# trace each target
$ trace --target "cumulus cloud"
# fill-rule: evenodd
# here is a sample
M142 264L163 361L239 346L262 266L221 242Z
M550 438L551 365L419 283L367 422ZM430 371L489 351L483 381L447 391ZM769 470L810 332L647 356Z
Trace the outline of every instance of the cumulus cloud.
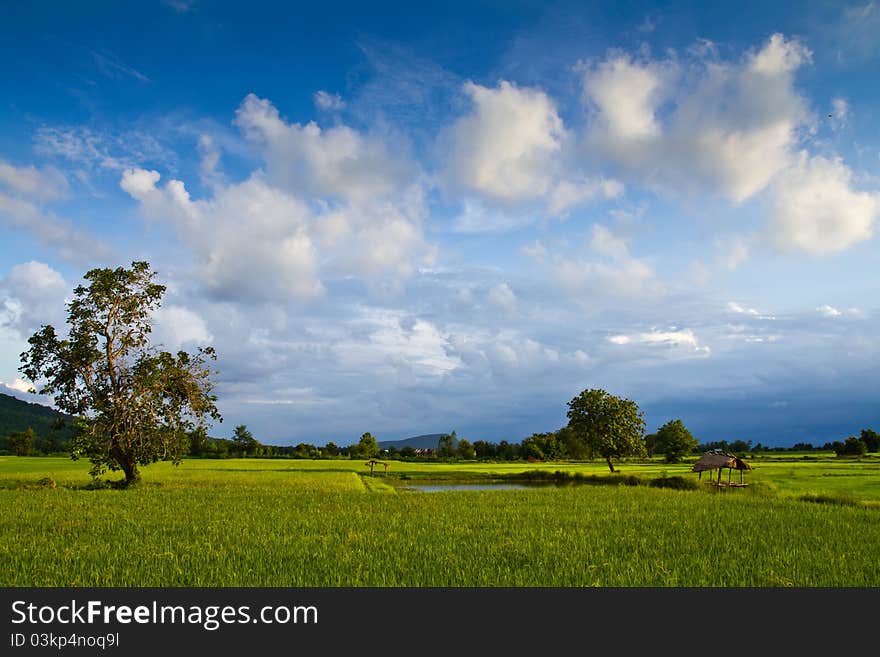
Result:
M659 293L661 288L653 268L649 263L632 255L626 240L615 234L604 225L594 224L589 245L590 254L586 257L557 257L554 263L555 277L568 292L576 297L593 298L600 296L608 296L635 297Z
M183 242L197 256L197 272L202 283L214 294L223 298L259 300L292 298L299 299L314 297L324 291L317 272L317 252L307 230L310 213L306 204L268 185L255 176L241 183L218 190L212 198L205 200L192 200L182 181L172 180L159 187L160 173L132 168L123 173L119 186L141 203L148 216L170 223Z
M662 98L666 74L663 64L634 62L627 54L616 55L586 70L583 81L585 100L595 105L597 126L612 139L624 141L636 141L660 136L661 128L655 115Z
M221 151L215 139L210 134L200 134L198 140L198 150L201 155L199 171L202 182L209 187L213 187L224 182L225 178L219 170Z
M473 103L473 112L458 119L450 130L451 150L450 175L463 188L499 201L519 201L541 197L550 191L553 181L554 159L562 149L562 142L565 138L565 129L554 102L543 92L537 89L521 88L507 81L501 81L494 90L468 81L463 90Z
M189 308L174 304L160 306L154 313L152 320L152 329L153 343L163 345L166 349L175 350L191 345L196 346L208 344L213 341L214 337L209 331L203 318Z
M415 263L431 259L431 249L424 239L422 224L426 212L423 187L403 159L399 160L382 140L339 125L325 132L313 122L305 126L287 123L271 103L249 94L237 111L236 121L250 141L256 145L266 160L266 170L256 170L244 182L228 184L216 173L216 160L203 163L202 174L211 176L212 195L202 199L192 199L183 181L173 179L161 186L159 171L131 167L123 172L119 186L140 203L149 217L170 223L186 246L196 255L198 278L212 293L222 298L260 300L309 299L322 295L325 289L323 277L359 277L375 290L394 290L415 270ZM214 153L212 142L200 144L205 158Z
M394 195L415 182L418 176L418 167L408 158L404 144L397 143L394 150L379 136L364 134L342 124L323 130L315 121L304 124L286 122L269 100L249 94L237 110L235 122L250 141L259 146L266 161L267 180L272 184L292 192L313 196L360 202L385 198Z
M515 311L517 304L517 297L513 291L506 282L497 285L492 288L487 295L487 299L490 304L509 313Z
M17 167L5 161L0 158L0 187L4 187L11 193L34 200L45 201L60 199L67 196L69 189L69 185L64 174L52 167L39 169L34 166Z
M587 201L595 198L612 199L622 196L624 189L623 184L616 180L593 179L583 178L579 180L561 180L553 188L549 195L547 206L547 212L552 215L563 215L570 209Z
M50 210L45 209L39 199L28 198L27 194L34 194L46 198L56 194L48 188L44 188L39 191L30 189L30 170L7 170L7 179L4 185L13 192L7 194L0 187L0 225L12 230L31 234L41 242L57 251L63 259L79 262L105 257L109 250L103 243L87 231L77 227L67 219L58 216ZM44 176L37 175L38 180L44 180Z
M365 368L374 367L387 371L405 370L410 375L436 377L453 370L461 365L459 358L451 352L449 337L430 322L420 319L409 320L400 313L386 310L365 310L352 322L356 326L366 327L367 331L365 338L358 338L356 331L346 338L334 342L332 350L338 363L348 368Z
M623 192L622 183L612 179L593 178L572 170L572 163L565 153L572 138L559 115L555 101L540 89L519 86L503 79L494 89L471 82L464 83L463 91L472 103L471 111L460 117L440 135L440 141L446 160L445 180L448 187L492 205L504 208L506 221L496 224L500 229L526 222L528 218L511 219L509 215L517 206L537 203L549 216L561 215L571 208L592 199L615 198Z
M327 111L340 111L346 107L346 104L339 94L332 94L323 90L319 90L314 95L314 102L317 108Z
M603 155L642 184L683 193L710 191L740 204L764 189L778 172L785 168L799 131L807 126L809 118L804 98L794 89L794 72L811 58L811 52L799 42L775 33L759 50L750 52L739 62L720 62L708 48L695 61L635 59L614 52L602 62L583 65L584 99L593 115L586 141L587 151ZM660 112L665 105L672 110Z
M72 288L58 271L44 263L33 260L13 267L5 278L0 279L0 290L4 297L0 306L0 324L8 326L16 331L23 337L29 336L44 324L51 324L60 329L65 320L65 300Z
M805 152L801 152L795 164L781 175L771 191L771 216L768 231L770 238L777 247L788 252L797 250L816 255L840 252L857 243L872 238L874 225L880 210L880 192L861 192L853 188L851 170L838 158L830 159L820 156L811 157Z

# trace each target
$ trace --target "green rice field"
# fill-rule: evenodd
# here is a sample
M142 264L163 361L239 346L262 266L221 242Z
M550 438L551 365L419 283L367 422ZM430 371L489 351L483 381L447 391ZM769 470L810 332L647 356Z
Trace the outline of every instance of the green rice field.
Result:
M680 476L697 482L689 463L670 465L657 461L622 463L619 485L603 463L411 463L392 461L387 475L379 467L373 477L362 460L185 460L178 466L163 462L143 468L144 484L133 490L91 489L87 462L56 458L0 457L0 553L2 586L96 586L469 587L473 586L644 587L877 587L880 583L876 546L880 541L880 457L846 460L826 455L785 455L756 458L742 488L715 488L702 481L697 491L622 484L627 476L644 480ZM473 490L426 493L406 489L417 483L488 482L531 471L580 473L585 485L545 485L516 490Z

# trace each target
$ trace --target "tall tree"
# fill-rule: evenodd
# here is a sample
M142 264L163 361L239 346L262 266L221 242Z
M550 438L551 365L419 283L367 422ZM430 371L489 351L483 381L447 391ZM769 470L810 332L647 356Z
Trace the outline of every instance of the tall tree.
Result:
M89 284L77 286L67 308L67 337L60 337L53 326L45 325L29 338L30 349L22 354L20 370L35 385L39 393L52 396L59 409L80 417L79 430L71 443L73 459L85 456L92 462L91 474L96 477L108 469L124 471L126 487L140 479L139 467L167 457L175 463L189 450L188 432L204 425L208 418L223 421L217 409L208 361L216 358L213 347L200 348L194 355L181 350L174 354L150 346L151 319L166 289L153 281L155 275L148 262L133 262L130 268L95 268L83 276Z
M36 442L36 435L33 428L29 427L24 431L16 432L10 435L9 439L10 447L17 456L26 456L31 454Z
M439 457L450 457L454 456L457 448L458 442L456 431L454 430L449 434L443 434L439 437L437 449Z
M589 454L597 454L604 458L611 472L616 472L611 459L642 455L644 451L643 437L645 426L642 413L636 403L630 400L612 395L601 389L583 390L579 395L568 402L568 409L569 426Z
M234 428L232 440L237 451L246 456L249 454L253 455L260 446L259 442L248 429L246 425L239 425Z
M880 451L880 435L872 429L861 429L860 438L865 444L868 452L875 452Z
M655 435L653 448L655 452L664 454L666 463L676 463L696 449L699 443L679 418L668 422L659 428Z
M365 432L361 437L356 446L356 453L360 456L368 458L372 458L378 455L380 451L377 440L370 432Z

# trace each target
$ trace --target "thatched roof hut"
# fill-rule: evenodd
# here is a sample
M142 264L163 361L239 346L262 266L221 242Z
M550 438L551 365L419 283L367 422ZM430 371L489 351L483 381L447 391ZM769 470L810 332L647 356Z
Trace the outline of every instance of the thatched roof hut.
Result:
M746 462L735 455L719 451L705 452L692 467L692 472L696 472L700 473L700 479L703 471L718 469L718 481L720 484L721 472L723 468L729 468L729 475L734 469L740 471L740 483L743 478L742 473L746 470L752 470L752 467Z

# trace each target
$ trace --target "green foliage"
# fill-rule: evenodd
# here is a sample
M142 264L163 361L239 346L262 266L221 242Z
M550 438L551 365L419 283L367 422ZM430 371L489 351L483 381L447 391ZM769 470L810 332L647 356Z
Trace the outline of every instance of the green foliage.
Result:
M456 455L459 459L468 460L476 458L476 452L472 444L467 439L459 439L456 451Z
M75 287L73 299L67 304L67 337L60 337L53 326L45 325L29 338L30 349L22 354L20 371L39 387L38 393L52 396L60 409L79 418L78 430L72 442L72 457L86 457L91 461L93 477L109 470L123 470L128 486L140 478L138 467L166 458L176 462L191 449L187 433L204 424L206 418L221 419L216 407L207 361L216 358L212 347L200 348L195 355L182 351L173 354L153 348L149 342L152 314L159 306L166 287L153 282L154 275L147 262L133 262L131 268L93 269L84 274L88 284Z
M880 451L880 435L872 429L861 429L860 436L861 441L865 443L867 452L876 452Z
M695 450L699 443L679 418L668 422L658 429L654 441L654 451L665 455L666 462L671 463L680 462L682 458Z
M652 487L661 488L668 488L678 490L698 490L700 487L699 483L695 481L691 478L687 478L682 476L672 476L670 477L662 477L651 479L648 485Z
M365 432L361 437L356 445L352 449L352 455L359 458L372 458L377 457L380 451L377 440L370 432Z
M560 440L557 432L548 432L546 433L536 433L522 441L521 446L523 455L528 459L539 460L557 460L565 458L567 455L566 445Z
M27 402L6 394L0 393L0 437L7 436L17 432L25 431L30 427L36 435L35 451L50 453L64 450L73 434L73 426L75 418L38 403Z
M255 454L261 445L259 442L248 429L246 425L239 425L234 428L233 433L232 441L234 448L238 453L246 456Z
M630 456L638 456L644 453L643 437L645 425L642 413L635 402L612 395L601 389L591 389L583 391L568 403L569 428L574 432L584 449L590 454L597 454L604 458L611 472L615 471L612 459Z
M843 443L835 442L834 449L835 453L839 456L862 456L866 454L867 450L867 445L860 439L852 436L847 438Z
M18 456L26 456L32 453L36 440L36 435L33 429L29 427L24 431L14 433L9 437L10 446L14 454Z
M449 434L443 434L438 438L437 451L439 456L445 458L450 458L454 456L456 452L458 441L457 435L455 429Z

